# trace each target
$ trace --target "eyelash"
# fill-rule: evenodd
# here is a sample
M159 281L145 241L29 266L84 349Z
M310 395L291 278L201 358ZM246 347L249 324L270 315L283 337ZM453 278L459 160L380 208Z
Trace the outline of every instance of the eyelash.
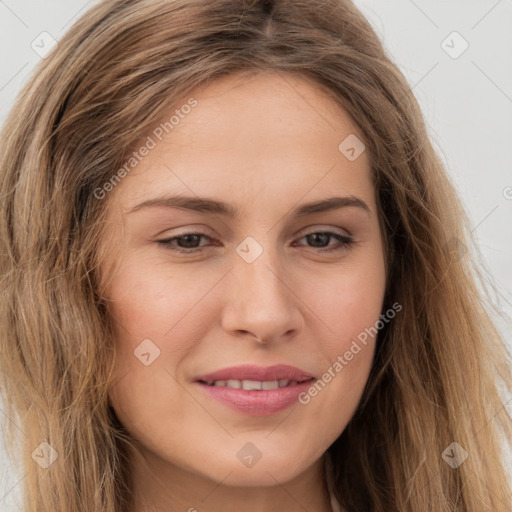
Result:
M350 237L329 231L314 231L304 235L297 240L300 240L314 234L321 234L328 235L337 239L341 242L341 246L330 248L316 248L321 252L329 252L340 251L349 249L352 244L354 244L354 240ZM196 232L190 232L171 238L157 241L157 243L166 249L174 252L188 254L195 253L202 250L199 248L188 249L180 248L171 245L171 242L192 235L198 235L211 240L213 239L204 233Z

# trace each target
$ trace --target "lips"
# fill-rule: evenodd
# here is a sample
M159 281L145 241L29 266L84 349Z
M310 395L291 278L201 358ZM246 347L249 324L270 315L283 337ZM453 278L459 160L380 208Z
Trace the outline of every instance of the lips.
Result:
M253 365L244 365L226 368L207 374L199 376L195 380L199 382L211 385L215 382L222 381L257 381L261 382L290 380L298 383L310 380L315 377L311 374L294 366L280 364L271 366L264 367Z
M240 414L256 416L265 416L278 413L291 406L298 403L298 396L307 390L315 378L309 373L296 367L278 364L273 366L263 367L252 365L245 365L227 368L197 377L195 383L199 390L208 397Z

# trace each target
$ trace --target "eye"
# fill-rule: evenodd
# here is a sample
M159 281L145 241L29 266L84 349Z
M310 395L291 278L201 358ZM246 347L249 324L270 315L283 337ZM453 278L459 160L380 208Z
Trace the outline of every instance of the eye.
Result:
M350 247L350 245L354 243L353 239L351 237L334 232L328 231L322 231L318 232L312 232L306 235L298 240L307 239L308 243L313 243L313 248L319 248L321 252L325 252L345 250ZM326 243L328 247L329 241L333 239L337 239L339 243L333 247L328 248L324 248Z
M168 239L162 240L158 240L157 243L161 245L166 249L180 253L192 253L200 251L202 249L197 248L196 244L201 238L205 238L211 240L211 238L203 233L187 233ZM174 241L178 241L178 246L173 244Z
M330 231L316 231L307 234L297 240L306 239L308 243L313 244L312 248L317 249L321 252L326 252L347 250L355 241L349 236ZM172 238L161 240L157 240L156 243L162 246L166 249L178 253L190 254L192 253L201 252L201 245L197 245L201 239L214 240L204 233L194 232L181 234ZM339 242L332 247L329 247L329 242L334 239ZM220 245L216 240L214 245Z

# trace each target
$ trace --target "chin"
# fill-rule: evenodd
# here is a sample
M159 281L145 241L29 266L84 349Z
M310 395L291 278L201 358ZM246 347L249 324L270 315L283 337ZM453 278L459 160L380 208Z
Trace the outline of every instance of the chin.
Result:
M301 459L286 451L278 452L268 450L268 454L262 453L261 458L250 460L250 455L245 455L251 452L251 448L247 446L244 452L243 449L238 456L235 452L235 457L216 457L217 464L213 467L210 467L206 476L216 481L220 481L226 478L224 483L231 486L248 487L270 486L289 481L295 478L307 469L311 463ZM203 475L205 468L202 468Z

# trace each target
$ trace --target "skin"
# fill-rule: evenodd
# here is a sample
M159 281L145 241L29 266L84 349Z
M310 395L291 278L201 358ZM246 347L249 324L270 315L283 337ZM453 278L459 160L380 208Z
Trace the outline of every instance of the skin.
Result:
M108 218L102 243L118 252L102 260L102 275L111 279L106 293L116 328L116 375L108 395L116 414L135 439L132 470L136 512L152 510L214 512L331 511L323 467L325 451L343 431L357 408L373 362L374 338L306 405L297 402L283 411L267 416L251 416L230 409L205 395L194 381L197 376L233 365L251 363L266 366L278 363L294 365L320 378L366 327L373 326L381 315L386 281L383 244L367 152L350 162L337 147L350 133L364 139L350 116L315 83L298 75L267 72L249 76L240 72L193 91L177 107L193 96L199 103L108 195ZM237 218L164 206L142 208L129 214L137 204L165 193L215 198L238 207L241 213ZM365 202L370 211L353 206L296 217L291 212L301 204L334 196L354 196ZM264 252L249 264L235 250L248 235L255 239ZM133 353L143 339L151 339L161 352L147 367ZM261 459L250 468L241 463L236 453L248 442L261 452ZM156 242L193 232L207 235L189 241L176 237L171 246L201 250L190 254L178 254ZM307 235L326 231L352 237L354 243L345 247L333 236L321 240ZM341 248L325 253L325 248Z

